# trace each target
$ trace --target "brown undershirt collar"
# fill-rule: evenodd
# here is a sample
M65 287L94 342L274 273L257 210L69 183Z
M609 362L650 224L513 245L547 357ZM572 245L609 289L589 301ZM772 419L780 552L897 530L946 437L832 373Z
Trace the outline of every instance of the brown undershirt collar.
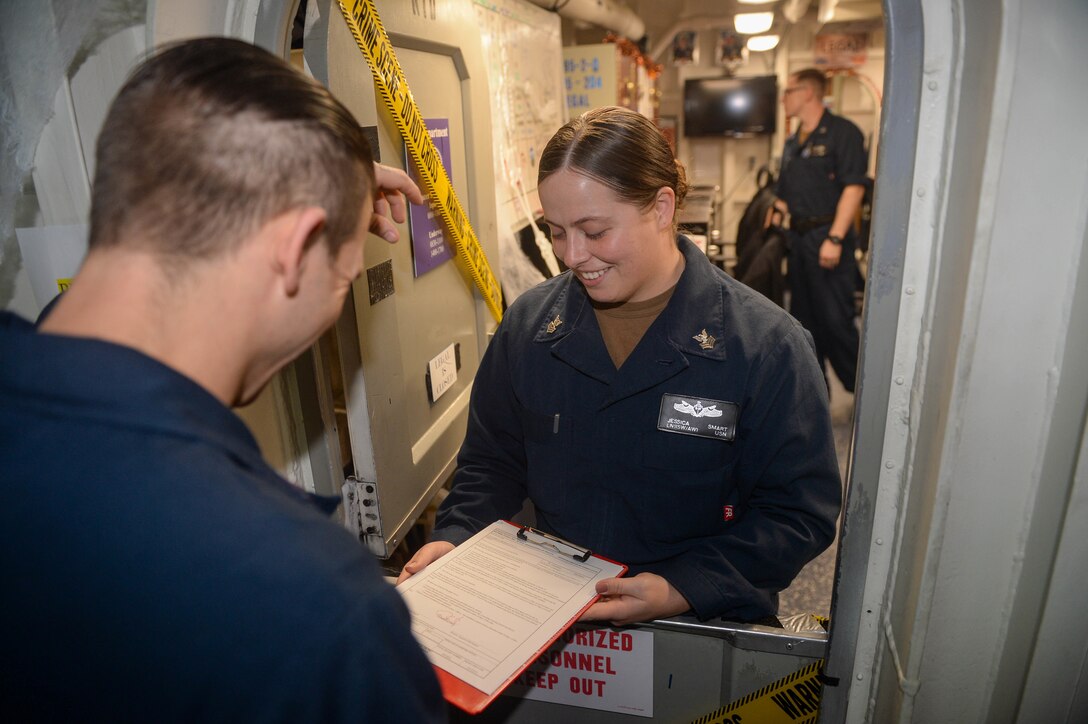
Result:
M619 369L629 356L650 326L667 305L675 289L675 285L663 293L645 301L613 304L604 304L591 301L606 348L616 368Z

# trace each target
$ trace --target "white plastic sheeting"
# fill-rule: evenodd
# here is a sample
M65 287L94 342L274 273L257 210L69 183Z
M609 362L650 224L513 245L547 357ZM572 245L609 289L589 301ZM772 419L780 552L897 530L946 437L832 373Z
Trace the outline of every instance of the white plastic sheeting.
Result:
M0 156L4 159L0 176L0 307L6 308L13 298L17 276L22 265L15 234L16 207L33 164L40 137L53 112L56 95L63 82L73 74L103 39L124 28L144 23L146 3L141 0L57 0L38 2L5 2L1 3L4 21L0 26Z

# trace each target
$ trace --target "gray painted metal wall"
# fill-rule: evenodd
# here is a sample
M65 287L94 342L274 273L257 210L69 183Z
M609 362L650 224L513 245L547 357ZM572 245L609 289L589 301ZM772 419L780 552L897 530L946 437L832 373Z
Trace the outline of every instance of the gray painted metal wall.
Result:
M878 180L874 261L886 255L870 283L867 333L846 534L841 559L828 671L840 684L827 690L821 721L1084 721L1088 714L1085 673L1088 633L1080 611L1088 546L1085 503L1084 429L1088 398L1088 336L1085 237L1088 190L1088 155L1080 130L1088 107L1082 75L1088 52L1080 39L1088 28L1088 4L1071 2L891 1L886 3L889 45L883 154ZM902 258L895 325L875 327L873 316L894 308L881 274L896 275L895 258ZM915 116L918 141L913 154L894 147L893 123ZM900 96L916 99L914 110L896 105ZM912 68L920 72L920 87L911 90ZM886 416L878 415L886 393Z

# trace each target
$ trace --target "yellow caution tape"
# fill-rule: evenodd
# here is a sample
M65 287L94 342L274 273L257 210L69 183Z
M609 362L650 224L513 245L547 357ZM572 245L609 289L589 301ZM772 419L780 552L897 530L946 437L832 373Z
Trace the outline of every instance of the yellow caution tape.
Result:
M416 166L424 187L443 223L447 239L452 242L459 267L472 279L497 322L502 318L502 295L500 287L492 272L484 251L476 237L461 206L436 148L429 134L372 0L339 0L340 9L357 44L367 60L382 100L390 112Z
M821 689L819 678L824 662L818 661L782 679L758 690L716 711L694 720L692 724L777 724L782 723L813 724L818 718Z

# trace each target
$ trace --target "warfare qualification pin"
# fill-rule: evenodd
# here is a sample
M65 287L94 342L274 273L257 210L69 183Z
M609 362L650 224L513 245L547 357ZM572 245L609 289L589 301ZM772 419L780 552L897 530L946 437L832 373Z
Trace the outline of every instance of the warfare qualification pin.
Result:
M705 328L698 334L692 338L699 343L701 348L707 350L711 349L715 346L716 338L709 334Z
M559 326L563 324L563 322L558 314L555 319L549 322L547 326L547 333L550 334L554 333Z

